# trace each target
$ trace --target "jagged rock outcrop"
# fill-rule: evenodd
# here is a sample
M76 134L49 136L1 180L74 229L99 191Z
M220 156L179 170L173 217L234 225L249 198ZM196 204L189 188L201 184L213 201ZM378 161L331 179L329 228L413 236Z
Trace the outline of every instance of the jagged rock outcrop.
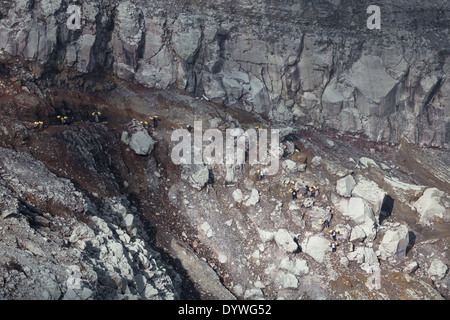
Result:
M0 147L0 163L3 170L0 181L12 191L7 193L8 201L2 202L3 215L0 222L0 229L2 234L0 267L3 277L0 295L5 298L26 299L82 299L175 299L179 297L180 277L171 269L167 270L161 260L160 254L150 247L148 237L141 221L130 208L126 200L103 198L103 208L99 209L68 180L54 175L40 162L27 155ZM130 224L130 216L134 217Z
M382 9L382 27L378 31L366 28L368 3L363 2L349 6L340 2L322 0L314 5L305 0L295 4L285 3L273 6L265 0L250 4L221 0L214 4L204 1L177 1L165 4L155 4L136 0L104 2L98 0L80 5L80 30L72 30L67 27L67 0L30 2L23 0L6 5L2 10L0 25L0 50L4 53L2 61L9 55L35 64L34 73L36 78L49 79L44 68L49 64L58 65L62 73L51 80L59 84L74 76L105 71L120 78L158 89L178 89L222 103L268 116L276 122L306 124L366 135L371 141L399 142L403 136L418 144L449 147L449 81L450 59L448 53L448 3L443 2L424 5L413 0L395 4L385 1L377 3Z

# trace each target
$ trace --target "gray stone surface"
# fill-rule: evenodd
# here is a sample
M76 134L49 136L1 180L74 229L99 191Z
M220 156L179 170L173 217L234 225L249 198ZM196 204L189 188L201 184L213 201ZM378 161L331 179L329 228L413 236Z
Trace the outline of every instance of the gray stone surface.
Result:
M62 0L48 5L47 0L34 6L27 6L25 1L18 1L7 6L1 13L4 17L0 23L0 48L10 55L39 63L59 62L82 73L105 69L124 79L134 81L151 88L166 89L172 86L192 92L200 88L208 99L217 99L231 105L242 104L258 113L270 115L276 121L300 121L345 132L364 133L370 140L398 142L402 136L416 143L441 146L449 143L449 137L445 134L448 123L449 82L445 80L450 64L448 57L436 58L437 53L448 47L448 26L435 16L440 12L448 12L448 2L438 2L425 5L412 0L393 5L385 0L376 4L383 8L383 26L376 36L367 29L364 3L351 8L340 2L320 1L315 10L304 0L294 5L286 3L267 9L267 3L262 1L250 6L245 2L236 4L226 0L218 1L217 6L203 1L198 7L192 0L185 3L185 7L170 3L162 5L129 0L111 2L106 4L95 1L81 5L83 20L78 37L72 38L66 26L67 19ZM408 36L399 41L399 29ZM427 37L430 27L434 30L433 37ZM339 20L334 16L337 11L341 13ZM342 45L343 36L347 41Z

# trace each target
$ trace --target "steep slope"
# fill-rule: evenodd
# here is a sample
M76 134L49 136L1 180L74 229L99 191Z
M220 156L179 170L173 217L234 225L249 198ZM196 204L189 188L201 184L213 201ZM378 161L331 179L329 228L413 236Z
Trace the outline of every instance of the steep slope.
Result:
M370 143L359 137L330 132L322 132L310 127L282 127L281 146L284 151L277 174L258 179L255 171L261 167L248 164L231 169L221 165L202 166L176 165L172 162L171 151L176 143L171 138L173 130L202 119L204 130L215 127L223 131L237 126L247 130L257 125L275 129L263 120L175 92L151 91L121 83L113 91L81 94L75 91L61 95L61 89L48 90L46 99L41 99L23 89L14 89L11 80L2 80L3 88L14 97L22 95L22 101L36 99L35 114L47 114L42 130L30 122L4 115L1 120L2 212L2 246L5 253L0 264L5 272L2 296L8 299L20 298L163 299L179 298L214 299L440 299L448 295L449 197L445 169L449 160L447 151L435 149L436 158L423 158L419 150L405 142L400 145ZM138 155L123 133L130 132L131 119L145 120L156 113L161 119L156 129L141 127L156 144L149 155ZM292 199L286 178L301 190L305 184L319 186L319 195L314 198L299 194L298 199ZM72 123L65 125L50 123L62 112L73 115ZM30 270L50 259L54 264L45 267L54 278ZM339 230L336 253L331 251L331 228ZM96 123L89 115L93 109L102 111L102 123ZM203 168L207 168L206 180L190 180ZM319 225L320 219L330 219L330 229L324 231ZM412 168L412 157L403 163L404 152L412 152L416 159ZM343 187L339 181L350 177L355 183ZM440 190L428 199L427 192L434 187ZM35 291L17 290L35 285Z
M366 24L368 3L343 1L239 1L166 1L162 4L145 1L93 1L80 5L83 18L80 30L67 27L69 1L21 0L0 5L0 260L0 298L11 299L448 299L450 285L448 248L450 239L449 134L449 102L448 1L426 3L411 0L393 4L381 0L382 30L368 30ZM194 121L202 121L202 133L217 128L224 137L227 129L278 129L281 137L269 156L279 155L279 171L260 180L257 173L263 166L249 164L174 164L172 152L177 143L173 138L174 130L194 126ZM305 185L320 187L316 198L303 193ZM154 129L149 117L157 115L160 121ZM202 146L188 146L190 152L202 151ZM288 189L300 189L296 200ZM334 241L329 231L339 230ZM328 219L329 229L319 224ZM92 113L102 113L97 122ZM334 253L330 243L338 243Z

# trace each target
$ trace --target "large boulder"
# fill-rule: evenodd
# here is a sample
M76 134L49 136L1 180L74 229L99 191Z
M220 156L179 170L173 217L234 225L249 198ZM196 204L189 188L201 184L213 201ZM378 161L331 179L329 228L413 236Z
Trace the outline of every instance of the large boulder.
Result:
M370 167L370 166L379 168L379 167L376 162L372 159L365 157L361 157L359 160L359 162L362 166L366 168Z
M243 196L241 189L237 189L233 191L232 196L234 200L234 201L238 202L242 202Z
M291 173L301 171L305 171L306 167L306 164L304 163L296 162L288 159L288 160L283 161L282 166L284 169Z
M409 233L407 225L397 225L387 230L384 235L379 247L380 253L380 258L385 259L392 257L397 259L401 259L405 257L407 247L409 243Z
M210 173L208 167L205 165L200 164L198 165L184 165L181 173L181 177L189 182L191 186L198 190L200 190L206 185L209 180L209 175Z
M258 190L253 188L250 195L244 204L247 206L255 206L259 201L259 194Z
M319 235L315 235L313 236L308 238L303 241L301 245L302 249L303 253L304 252L310 256L315 260L320 263L322 263L325 257L326 253L331 251L329 244L330 242L329 240Z
M361 268L367 272L367 273L371 273L374 267L378 267L379 265L378 257L373 249L368 247L362 246L358 246L355 250L347 254L347 256L346 256L348 260L357 262L357 263L361 264Z
M375 223L375 219L372 208L368 204L364 199L355 197L349 198L334 199L335 208L345 216L349 217L356 225L361 224L371 223Z
M148 133L148 132L140 122L134 119L127 124L127 131L122 133L121 141L129 146L136 154L145 156L150 154L153 150L156 143Z
M356 183L354 179L351 175L349 175L345 177L338 180L337 179L336 186L336 190L339 195L345 197L351 197L353 188L355 187Z
M433 221L439 218L447 222L450 222L450 210L444 206L445 196L445 192L441 191L436 188L427 188L423 194L413 205L416 210L420 216L419 223L426 226L432 226Z
M352 191L352 197L358 197L364 199L372 208L375 215L378 216L380 212L383 202L387 193L378 186L375 182L365 179L361 177L358 177L358 181L356 185Z
M129 144L130 147L136 154L141 155L145 155L143 156L150 154L153 150L155 142L149 135L148 132L144 131L139 131L132 135Z
M274 237L275 241L280 248L284 251L289 252L293 252L297 251L298 247L297 243L295 242L293 237L287 230L283 229L279 229L275 234Z
M433 279L437 279L439 280L445 277L446 274L448 269L447 265L439 259L435 258L431 263L430 267L428 269L428 275Z
M296 289L298 286L298 280L297 278L294 274L290 273L278 272L275 277L274 281L276 285L280 288L287 289Z
M316 231L321 231L323 227L323 226L318 223L322 220L326 220L330 221L331 219L331 212L321 207L313 206L312 208L308 210L308 215L312 223L312 229Z
M203 188L208 181L209 179L209 169L205 166L201 166L197 171L190 176L189 181L194 188L199 189Z
M308 274L310 270L309 269L307 263L307 261L296 258L292 260L288 257L285 257L280 263L279 268L283 270L298 276L300 275L304 275Z

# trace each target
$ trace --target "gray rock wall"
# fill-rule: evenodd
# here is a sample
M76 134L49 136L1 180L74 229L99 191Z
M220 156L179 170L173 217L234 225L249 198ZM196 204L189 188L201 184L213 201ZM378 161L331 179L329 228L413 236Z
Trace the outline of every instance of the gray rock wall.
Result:
M450 4L445 1L426 2L411 0L394 3L385 0L377 2L381 9L381 30L369 30L366 25L368 1L276 1L188 1L174 0L154 3L140 0L82 2L81 30L69 30L66 25L68 0L19 1L1 7L0 32L0 61L9 55L58 69L63 73L53 76L57 82L65 78L64 72L79 75L94 72L107 72L152 88L185 90L198 96L204 95L214 101L263 114L276 122L311 125L322 128L333 128L343 132L360 133L375 141L398 142L402 136L415 143L444 147L449 145L450 85L448 78L450 69L449 36Z

